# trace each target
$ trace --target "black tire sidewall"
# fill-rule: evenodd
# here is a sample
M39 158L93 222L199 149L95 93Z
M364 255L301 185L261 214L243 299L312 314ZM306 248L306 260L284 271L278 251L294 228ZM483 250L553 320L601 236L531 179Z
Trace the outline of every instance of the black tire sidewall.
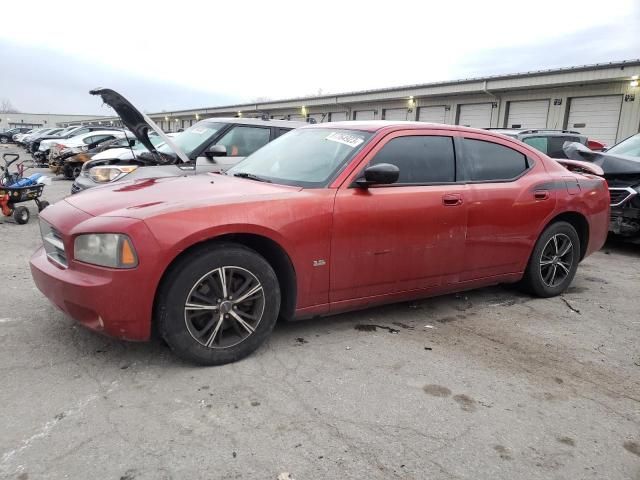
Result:
M28 223L30 215L29 210L25 207L21 206L15 208L13 214L14 220L19 224L24 224Z
M253 250L235 244L227 245L222 244L208 249L199 249L179 260L166 275L159 290L155 313L159 333L180 358L202 365L220 365L240 360L255 351L266 339L274 328L280 310L280 289L275 272L265 259ZM253 334L238 345L224 349L214 349L208 348L196 341L188 331L184 318L184 305L188 294L198 280L211 271L223 266L235 266L244 268L257 277L263 287L265 295L265 306L262 318Z
M556 222L545 229L537 241L531 256L525 275L525 279L528 289L533 293L541 297L552 297L562 294L571 284L576 273L580 257L581 246L579 237L574 227L570 224L566 222ZM566 234L570 239L573 246L573 261L569 273L562 283L554 287L550 287L544 283L542 277L539 266L542 252L548 241L556 234Z

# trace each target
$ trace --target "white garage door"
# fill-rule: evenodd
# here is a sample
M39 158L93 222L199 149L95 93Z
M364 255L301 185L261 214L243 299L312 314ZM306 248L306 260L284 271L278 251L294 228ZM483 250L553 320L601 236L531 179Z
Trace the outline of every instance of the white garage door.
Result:
M358 120L374 120L375 118L375 111L373 110L365 110L363 111L356 111L355 114L355 119Z
M622 100L622 96L616 95L609 96L571 98L567 127L569 129L578 131L592 139L604 142L608 145L613 145L616 140Z
M431 106L427 107L420 107L418 113L418 120L423 122L438 123L445 123L445 118L446 112L444 106Z
M460 125L477 128L487 128L491 126L492 104L490 103L484 103L482 104L474 104L460 105L459 112L458 125Z
M389 120L402 121L407 120L407 116L408 114L407 109L403 108L398 108L396 109L385 109L383 114L385 120Z
M507 126L509 128L524 128L529 129L542 128L546 128L547 124L547 119L549 108L549 100L537 100L535 101L514 101L509 103Z
M289 120L302 122L306 121L306 117L302 115L295 114L291 114L290 116L289 114Z
M333 122L340 121L345 121L348 119L347 114L346 112L333 112L329 114L329 121Z

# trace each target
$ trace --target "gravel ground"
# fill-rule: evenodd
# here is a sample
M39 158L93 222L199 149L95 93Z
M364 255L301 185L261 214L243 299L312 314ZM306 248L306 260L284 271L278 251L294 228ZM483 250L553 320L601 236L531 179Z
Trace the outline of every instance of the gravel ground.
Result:
M0 227L3 263L0 323L1 418L0 425L0 478L37 479L79 478L122 479L436 479L640 479L640 320L638 299L640 246L613 242L583 262L571 289L563 297L536 300L508 288L497 287L304 322L279 324L269 342L248 359L225 367L199 368L181 362L161 343L133 344L109 339L85 330L50 305L33 285L28 268L28 256L40 245L36 208L32 208L32 221L23 227L3 218ZM58 179L45 189L45 199L57 202L69 192L70 182Z

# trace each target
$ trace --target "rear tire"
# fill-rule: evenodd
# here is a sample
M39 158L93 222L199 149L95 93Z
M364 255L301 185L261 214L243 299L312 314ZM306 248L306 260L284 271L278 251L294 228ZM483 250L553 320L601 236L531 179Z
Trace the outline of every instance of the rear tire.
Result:
M561 221L548 226L540 236L535 245L520 286L526 291L537 296L546 298L562 294L570 285L575 275L580 257L580 240L574 227L569 223Z
M49 206L51 204L47 201L45 200L43 201L39 201L38 206L38 208L39 212L40 212Z
M14 220L19 224L24 224L28 223L30 217L30 213L28 209L27 208L23 206L19 206L14 209L13 216Z
M281 295L278 281L273 269L267 261L256 252L240 245L226 243L197 249L180 259L170 269L158 291L155 312L155 319L160 335L178 356L188 361L203 365L220 365L237 361L247 356L257 349L273 331L279 312Z

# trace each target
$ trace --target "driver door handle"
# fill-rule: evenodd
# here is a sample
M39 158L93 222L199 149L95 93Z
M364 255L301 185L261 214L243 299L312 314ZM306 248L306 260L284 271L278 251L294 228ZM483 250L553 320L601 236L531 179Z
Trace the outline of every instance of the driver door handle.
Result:
M447 194L443 195L442 202L443 200L443 205L448 206L457 206L462 205L463 201L462 196L461 194L451 193L453 194Z

